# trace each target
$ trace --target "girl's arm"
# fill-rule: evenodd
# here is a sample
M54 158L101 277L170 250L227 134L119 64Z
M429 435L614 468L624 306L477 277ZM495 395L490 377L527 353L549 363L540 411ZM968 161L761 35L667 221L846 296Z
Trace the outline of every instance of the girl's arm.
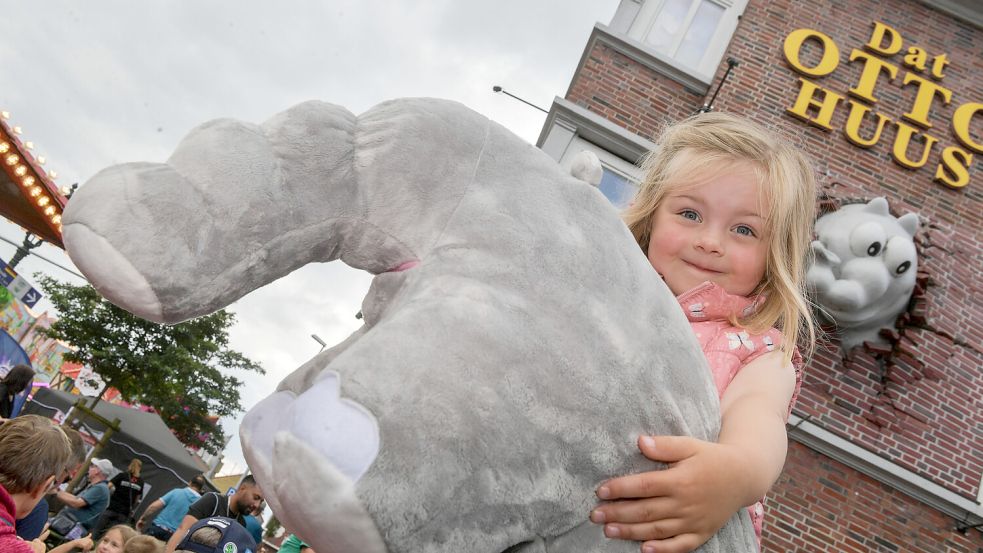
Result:
M87 536L64 543L47 551L47 553L70 553L76 550L87 551L91 550L94 546L91 536Z
M785 420L795 385L794 369L784 361L782 352L776 351L761 356L742 369L730 384L721 400L721 429L717 444L687 437L664 436L639 438L639 446L645 457L670 464L669 469L620 477L605 482L598 488L598 497L612 502L601 505L591 513L591 521L605 524L604 533L611 538L645 541L641 549L647 553L680 552L693 550L712 536L742 507L753 504L763 496L778 477L783 466L787 447Z

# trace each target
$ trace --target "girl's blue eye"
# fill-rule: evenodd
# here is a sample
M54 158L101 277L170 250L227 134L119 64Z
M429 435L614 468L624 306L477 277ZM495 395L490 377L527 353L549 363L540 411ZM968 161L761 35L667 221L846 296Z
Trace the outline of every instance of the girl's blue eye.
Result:
M736 233L741 235L748 236L755 236L755 232L751 227L744 225L739 225L735 230Z
M698 213L692 210L686 209L688 210L683 210L679 213L683 218L694 221L699 221L700 217Z

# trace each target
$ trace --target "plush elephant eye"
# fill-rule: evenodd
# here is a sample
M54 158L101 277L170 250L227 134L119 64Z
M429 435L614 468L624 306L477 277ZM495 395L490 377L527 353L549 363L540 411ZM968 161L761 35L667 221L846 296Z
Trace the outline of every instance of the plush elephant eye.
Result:
M887 243L884 249L884 262L888 270L893 272L893 277L899 277L910 271L915 266L917 259L917 251L910 237L904 236L893 236Z
M856 257L872 257L881 254L887 239L885 231L881 225L875 222L869 221L856 226L850 233L849 238L850 249Z

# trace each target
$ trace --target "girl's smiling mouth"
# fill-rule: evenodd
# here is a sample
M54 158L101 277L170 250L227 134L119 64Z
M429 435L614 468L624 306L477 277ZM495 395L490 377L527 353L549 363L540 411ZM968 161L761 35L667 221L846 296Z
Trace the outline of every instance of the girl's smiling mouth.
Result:
M712 269L708 268L698 264L684 260L682 260L684 264L701 272L712 274L720 274L723 272Z

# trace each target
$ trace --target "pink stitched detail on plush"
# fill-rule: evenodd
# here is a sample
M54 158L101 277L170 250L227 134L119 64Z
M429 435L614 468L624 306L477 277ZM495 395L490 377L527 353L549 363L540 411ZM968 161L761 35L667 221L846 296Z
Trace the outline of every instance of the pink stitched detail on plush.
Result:
M388 272L399 272L407 270L413 268L419 264L419 260L412 260L404 262Z

